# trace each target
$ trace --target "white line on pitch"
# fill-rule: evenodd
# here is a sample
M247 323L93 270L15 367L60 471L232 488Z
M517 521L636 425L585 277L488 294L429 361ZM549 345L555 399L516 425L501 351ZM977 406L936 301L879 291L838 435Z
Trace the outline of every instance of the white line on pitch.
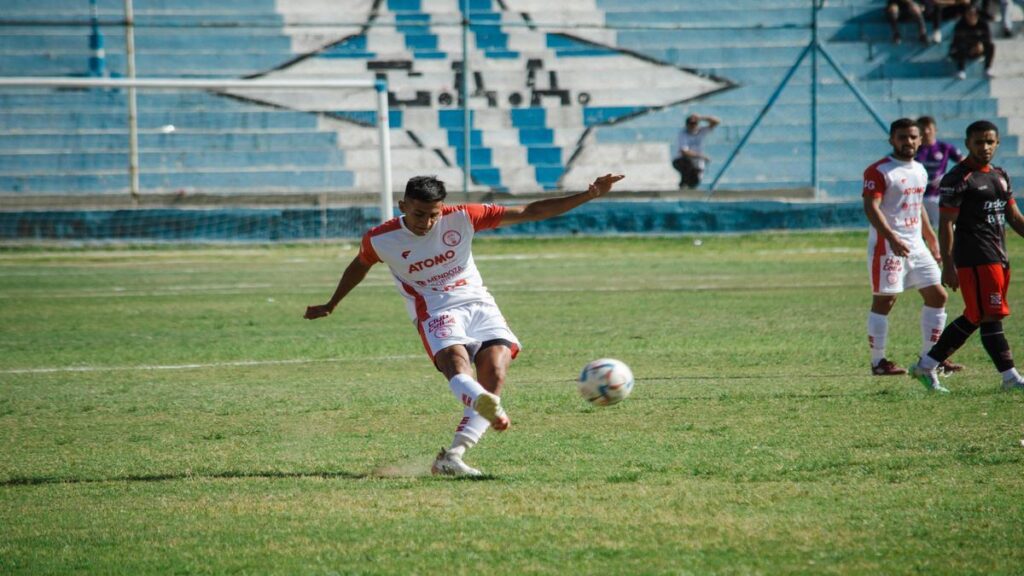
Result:
M130 371L189 370L209 368L232 367L246 367L344 362L355 361L401 360L419 358L424 355L394 355L368 358L299 359L281 360L261 360L164 365L110 366L81 366L10 369L0 370L0 374L32 374L78 372Z

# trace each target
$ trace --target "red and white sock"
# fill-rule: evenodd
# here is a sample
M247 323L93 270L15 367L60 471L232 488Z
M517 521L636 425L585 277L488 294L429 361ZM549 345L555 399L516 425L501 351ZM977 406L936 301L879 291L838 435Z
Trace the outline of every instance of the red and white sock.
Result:
M926 306L922 306L920 321L922 343L919 356L924 357L938 341L943 331L947 317L947 314L944 308L935 308Z
M466 451L476 445L490 426L490 423L471 408L465 408L459 424L456 429L451 446L449 451L462 458Z
M458 374L449 381L451 391L459 401L463 405L471 408L479 395L487 392L477 381L468 375L464 374Z

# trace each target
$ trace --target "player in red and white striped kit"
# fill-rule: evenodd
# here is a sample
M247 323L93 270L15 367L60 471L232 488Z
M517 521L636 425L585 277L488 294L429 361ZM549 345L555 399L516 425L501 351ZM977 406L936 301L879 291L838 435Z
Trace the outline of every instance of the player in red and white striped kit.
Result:
M607 174L596 179L584 193L536 201L519 207L475 204L447 206L445 184L432 176L410 178L399 206L402 216L388 221L364 234L359 253L345 270L331 299L325 304L307 307L304 318L315 319L330 315L345 296L363 280L373 264L384 262L389 268L428 353L437 369L448 379L451 391L465 407L450 447L438 455L431 470L435 474L464 476L481 474L463 462L464 453L476 444L489 427L502 432L511 424L500 399L509 364L521 347L483 282L472 257L472 242L477 231L551 218L608 193L624 176Z
M888 315L903 290L917 287L924 301L921 313L921 355L926 354L938 339L945 325L947 294L941 283L941 272L937 262L939 255L938 243L923 207L923 195L929 179L923 165L913 160L921 142L920 129L913 120L904 118L893 122L890 127L891 154L868 167L864 173L863 207L870 224L868 248L868 264L873 296L867 327L871 358L872 374L882 376L906 374L905 370L885 357L888 329ZM947 362L942 368L947 373L961 370L961 366Z

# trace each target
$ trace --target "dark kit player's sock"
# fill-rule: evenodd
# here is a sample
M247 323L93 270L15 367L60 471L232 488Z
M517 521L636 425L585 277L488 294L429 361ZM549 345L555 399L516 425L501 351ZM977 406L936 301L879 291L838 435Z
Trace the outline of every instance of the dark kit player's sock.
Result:
M962 314L946 327L938 341L931 349L927 355L938 363L941 363L947 359L963 345L967 340L978 328L978 326L968 321Z
M1014 362L1010 348L1005 336L1001 322L997 321L995 322L983 322L980 326L982 343L999 372L1004 372L1014 367Z

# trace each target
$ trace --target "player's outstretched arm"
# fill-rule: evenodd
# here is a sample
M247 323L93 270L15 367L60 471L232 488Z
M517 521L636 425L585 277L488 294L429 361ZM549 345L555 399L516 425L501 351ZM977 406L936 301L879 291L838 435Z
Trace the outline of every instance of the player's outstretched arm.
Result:
M624 175L607 174L598 178L589 186L587 191L563 197L540 200L521 206L506 207L500 226L510 225L519 223L544 220L567 212L588 201L606 195L616 183L623 179Z
M344 297L364 279L371 266L364 263L357 255L347 267L342 276L334 293L328 302L324 304L308 306L303 317L310 320L326 317L331 314Z

